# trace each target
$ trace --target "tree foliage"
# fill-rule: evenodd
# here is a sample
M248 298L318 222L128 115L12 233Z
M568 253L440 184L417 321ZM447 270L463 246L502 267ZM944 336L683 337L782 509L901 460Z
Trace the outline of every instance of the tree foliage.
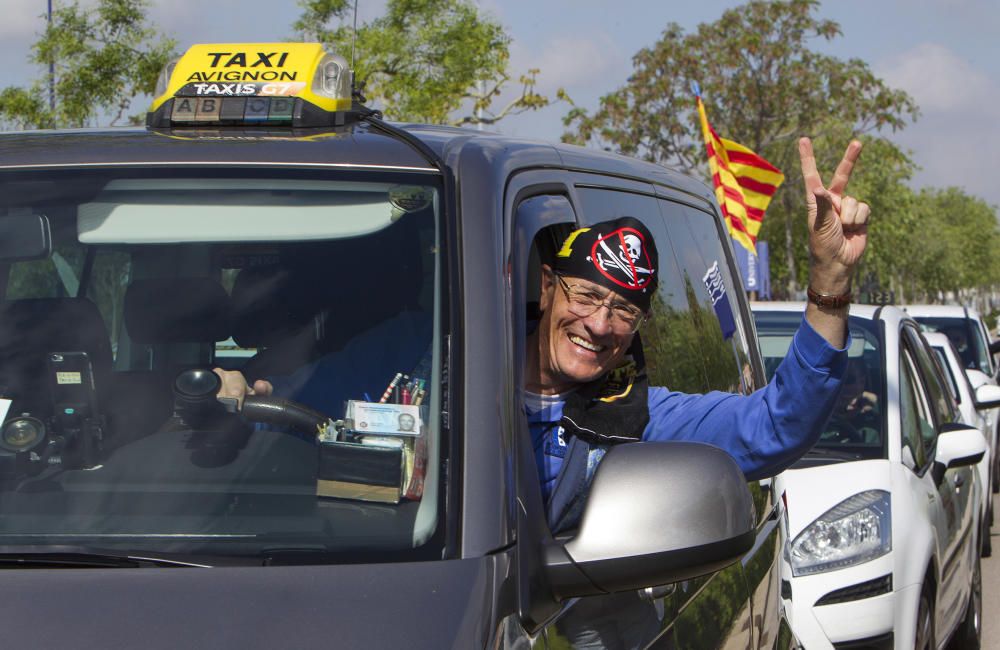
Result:
M996 259L1000 244L995 208L981 199L969 195L958 187L941 188L924 188L914 198L914 243L919 250L905 257L906 263L901 273L895 278L894 287L901 291L907 300L936 301L949 294L962 298L978 289L985 289L1000 283L1000 266Z
M805 252L804 207L796 144L798 136L811 135L821 163L825 157L838 160L850 136L896 130L917 116L917 107L906 93L889 88L859 59L842 60L810 49L811 41L830 41L842 33L837 23L814 16L819 3L814 0L756 0L726 11L717 21L700 25L689 35L677 24L668 25L659 41L633 56L634 72L625 85L602 98L594 114L576 107L563 120L570 129L564 136L565 141L601 147L707 175L707 166L691 83L699 83L711 122L720 135L746 145L780 168L787 178L769 210L763 236L773 242L772 266L777 265L775 276L787 280L791 290L795 288ZM911 166L904 156L900 161L904 171ZM784 259L776 253L784 247Z
M348 0L305 0L300 3L304 11L294 26L304 40L318 40L349 57L353 50L356 81L363 85L364 94L379 105L388 118L397 120L455 124L493 124L508 115L541 108L550 104L551 100L536 91L537 69L532 69L517 77L521 92L512 100L499 108L493 106L512 79L509 69L509 37L499 23L484 15L469 0L388 0L385 15L357 27L356 38ZM566 96L561 89L556 96L562 100ZM455 117L460 110L467 110L467 114Z
M123 119L137 120L130 113L135 96L152 94L159 73L174 55L175 41L161 36L151 27L147 26L147 0L100 0L93 8L83 8L76 2L55 8L52 18L43 35L32 47L31 61L44 67L46 75L27 88L9 86L0 91L0 120L20 128L80 127L90 125L107 116L113 125ZM54 96L54 106L50 106L49 96L50 81ZM48 77L50 63L55 68L54 80Z

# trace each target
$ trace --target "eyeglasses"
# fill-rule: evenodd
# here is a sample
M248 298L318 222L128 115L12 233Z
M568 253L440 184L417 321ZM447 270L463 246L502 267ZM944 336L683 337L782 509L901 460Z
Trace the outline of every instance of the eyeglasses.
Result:
M609 301L606 294L601 294L589 288L568 284L562 276L555 275L567 298L569 311L580 318L587 318L603 307L607 307L610 313L610 322L613 329L621 333L635 333L645 320L645 315L640 309L620 301Z

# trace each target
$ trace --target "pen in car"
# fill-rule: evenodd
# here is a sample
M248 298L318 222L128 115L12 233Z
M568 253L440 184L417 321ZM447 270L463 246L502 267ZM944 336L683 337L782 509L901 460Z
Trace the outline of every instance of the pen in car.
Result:
M402 404L402 400L401 389L402 385L400 381L397 381L394 387L392 395L392 403L398 404ZM403 374L401 378L404 384L408 376Z
M389 384L379 401L379 403L386 403L393 394L394 390L403 376L402 372L398 372Z

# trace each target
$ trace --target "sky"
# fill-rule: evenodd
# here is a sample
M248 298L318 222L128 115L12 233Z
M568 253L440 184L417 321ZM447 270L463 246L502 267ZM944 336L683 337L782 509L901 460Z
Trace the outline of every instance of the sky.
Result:
M825 0L817 11L821 17L838 21L844 34L830 43L815 41L815 49L842 59L861 58L891 87L909 92L921 109L920 118L902 131L888 135L909 152L919 167L913 186L957 187L1000 206L1000 184L993 179L993 152L1000 150L1000 131L994 125L1000 104L1000 57L996 56L995 35L1000 32L1000 4L993 0ZM725 9L741 3L729 0L475 0L480 7L502 23L511 37L511 72L516 76L530 68L540 68L538 91L553 97L556 89L563 86L577 105L592 111L602 96L621 86L632 70L631 58L640 48L653 45L669 22L676 22L688 33L700 23L715 21ZM156 28L178 40L181 49L198 42L268 41L283 40L293 36L292 24L301 12L295 0L150 0L150 20ZM0 79L0 86L27 85L43 72L29 63L30 46L44 27L46 0L0 0L0 55L5 63ZM568 109L563 103L501 121L493 130L522 137L557 140L563 132L561 119ZM358 0L360 23L381 13L385 0ZM94 0L79 0L85 7Z

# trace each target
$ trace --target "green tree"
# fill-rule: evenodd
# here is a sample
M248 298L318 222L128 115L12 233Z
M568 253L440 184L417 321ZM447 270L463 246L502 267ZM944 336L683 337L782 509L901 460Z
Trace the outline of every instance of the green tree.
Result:
M83 8L76 2L55 8L51 23L32 48L31 61L45 67L46 75L27 88L11 86L0 90L0 118L6 125L22 128L88 127L107 115L112 125L124 119L136 122L140 117L130 115L134 98L153 93L159 72L174 55L176 44L174 40L161 36L151 27L147 26L147 0L100 0L93 8ZM48 102L50 81L54 92L54 107ZM55 68L54 80L48 77L50 63Z
M942 293L953 292L962 302L968 302L975 290L988 288L1000 283L1000 263L996 258L996 251L1000 249L1000 228L997 223L996 209L981 199L969 195L959 188L951 187L943 189L925 188L915 197L913 247L920 247L906 270L904 286L912 298L936 302Z
M659 41L633 56L634 71L625 85L603 97L593 115L577 106L563 119L569 129L563 140L605 148L707 175L707 166L691 83L699 82L710 120L718 133L753 149L785 172L786 180L769 209L762 235L784 249L784 260L775 249L772 259L772 274L794 292L804 271L802 262L806 254L804 206L796 143L800 135L811 135L821 164L828 157L838 161L846 142L842 137L902 128L917 115L917 107L906 93L888 88L861 59L841 60L810 49L811 40L829 41L842 34L837 22L816 18L817 0L756 0L724 12L716 22L701 24L689 35L677 24L668 25ZM904 175L910 161L900 159Z
M388 0L385 15L358 26L355 34L348 0L302 0L303 13L294 26L302 39L324 42L347 57L354 53L355 76L368 98L379 105L387 117L398 120L454 124L493 124L507 116L548 106L552 101L536 91L537 68L519 76L520 94L500 108L493 105L512 79L509 69L509 37L499 23L484 14L468 0ZM565 93L560 88L557 99L566 99ZM468 113L456 117L460 110Z
M858 268L856 289L881 290L894 290L901 301L905 295L903 282L912 272L916 260L921 259L923 243L919 234L921 230L916 211L916 195L908 185L914 170L913 162L896 145L882 138L862 137L865 147L857 173L852 176L850 192L871 205L874 226L869 229L868 249ZM836 162L828 159L826 169L832 169ZM799 276L800 283L806 278ZM840 142L848 141L845 136Z

